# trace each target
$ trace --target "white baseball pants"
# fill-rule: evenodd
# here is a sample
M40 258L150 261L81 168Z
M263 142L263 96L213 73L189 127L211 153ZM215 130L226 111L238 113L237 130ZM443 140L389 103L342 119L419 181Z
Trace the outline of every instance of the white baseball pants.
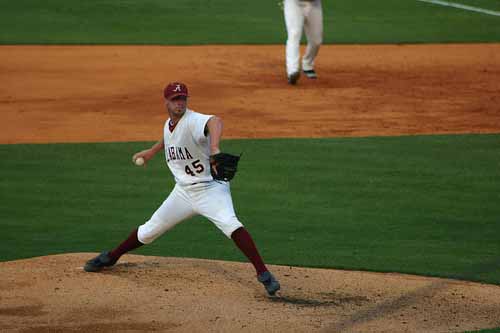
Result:
M144 244L148 244L184 220L195 215L201 215L207 218L229 238L234 231L243 226L236 216L233 206L230 190L229 182L224 182L210 181L186 186L176 185L170 194L158 209L154 213L149 220L138 228L138 240Z
M314 60L317 55L322 42L323 30L323 17L321 0L308 1L294 0L284 0L284 13L287 32L288 36L286 44L286 69L288 76L300 70L299 62L300 58L300 41L304 30L307 40L307 47L302 59L302 70L310 70L314 69Z

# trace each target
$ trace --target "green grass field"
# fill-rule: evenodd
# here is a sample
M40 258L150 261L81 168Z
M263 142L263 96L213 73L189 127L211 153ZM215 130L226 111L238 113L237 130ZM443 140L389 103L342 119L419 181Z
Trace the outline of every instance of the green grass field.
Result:
M181 45L200 44L282 44L286 38L283 14L276 0L255 0L251 2L223 0L194 0L176 1L154 0L91 0L87 1L65 0L20 0L16 1L0 0L0 44L177 44ZM372 0L352 1L348 0L332 1L324 0L323 5L324 11L325 43L416 43L439 42L500 42L500 17L478 13L411 0L392 0L382 1ZM462 3L500 12L500 3L494 0L468 1Z
M500 283L500 245L498 241L500 208L500 135L467 135L463 136L422 136L371 138L268 140L228 140L223 147L229 151L244 153L240 172L232 185L235 206L239 216L254 236L266 259L277 264L410 273ZM160 155L145 169L133 166L129 156L152 143L0 145L2 180L0 184L2 233L0 245L1 261L65 252L95 252L115 246L136 226L148 219L173 187L173 180ZM245 260L230 242L207 219L195 218L181 225L138 253L153 255Z
M474 331L469 331L463 333L498 333L500 332L500 328L493 328L491 329L480 330Z

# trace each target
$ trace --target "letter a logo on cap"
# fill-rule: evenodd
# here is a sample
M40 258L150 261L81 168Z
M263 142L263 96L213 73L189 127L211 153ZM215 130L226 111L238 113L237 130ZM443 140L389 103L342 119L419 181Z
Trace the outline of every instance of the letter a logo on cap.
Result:
M187 97L188 95L188 90L185 84L180 82L173 82L169 84L168 84L166 88L164 90L164 96L166 99L170 99L174 98L178 96L183 96Z

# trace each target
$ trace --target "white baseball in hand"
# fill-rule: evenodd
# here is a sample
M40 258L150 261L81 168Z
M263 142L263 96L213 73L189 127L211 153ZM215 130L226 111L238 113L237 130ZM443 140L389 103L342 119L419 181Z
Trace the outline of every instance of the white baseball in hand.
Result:
M137 166L140 166L144 165L145 161L143 157L139 157L135 159L134 162Z

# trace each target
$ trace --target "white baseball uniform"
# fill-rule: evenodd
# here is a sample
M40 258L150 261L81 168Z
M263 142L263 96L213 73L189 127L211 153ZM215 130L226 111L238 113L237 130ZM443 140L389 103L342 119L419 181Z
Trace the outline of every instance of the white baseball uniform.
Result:
M164 141L166 162L176 181L175 187L167 198L146 223L140 226L138 230L138 240L144 244L150 243L182 221L195 215L203 215L216 225L229 239L233 231L243 226L236 216L233 206L229 182L214 181L211 175L209 159L210 155L210 135L205 136L205 127L208 121L212 116L198 113L186 108L185 112L172 132L168 126L170 119L166 121L164 128Z
M299 61L300 59L300 41L304 30L307 40L307 47L302 59L302 70L314 70L314 61L317 55L322 42L323 28L323 17L321 0L284 0L284 13L286 26L288 37L286 44L286 66L287 74L290 75L300 71Z

